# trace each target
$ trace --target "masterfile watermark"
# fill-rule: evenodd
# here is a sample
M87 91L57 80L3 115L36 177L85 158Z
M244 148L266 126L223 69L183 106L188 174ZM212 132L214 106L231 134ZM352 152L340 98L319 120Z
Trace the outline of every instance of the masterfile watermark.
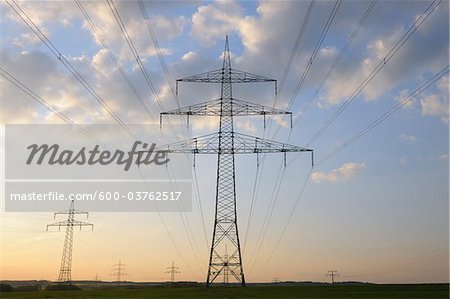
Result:
M29 125L5 125L5 211L53 211L66 208L68 199L80 202L76 205L85 210L94 211L117 211L136 212L157 211L161 212L182 211L190 211L192 187L191 170L191 162L188 156L172 155L164 148L164 144L172 143L187 136L176 136L169 131L163 131L156 125L129 125L132 135L117 125Z
M165 165L171 160L167 158L167 152L162 150L155 150L156 143L149 144L141 141L135 141L130 151L126 152L119 150L112 152L108 150L99 151L100 145L95 145L93 149L87 151L86 147L82 147L79 151L65 150L60 151L60 146L57 144L50 145L46 144L32 144L26 148L30 150L30 154L26 162L27 166L33 163L40 165L45 162L51 165L59 164L60 165L69 165L73 164L82 165L86 164L91 165L98 164L103 165L107 165L114 162L120 165L124 165L124 171L128 171L136 156L135 165L148 165L152 163L156 165ZM139 152L137 148L142 144L142 148Z

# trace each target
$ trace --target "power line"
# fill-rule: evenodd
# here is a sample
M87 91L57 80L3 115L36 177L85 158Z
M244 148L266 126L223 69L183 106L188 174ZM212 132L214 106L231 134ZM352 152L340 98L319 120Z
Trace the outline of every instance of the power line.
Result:
M331 26L342 3L342 0L337 0L334 5L325 25L313 50L310 57L307 62L302 74L295 88L292 96L289 102L287 110L290 110L297 97L300 90L303 85L310 70L314 62L318 52ZM278 126L278 127L274 134L272 138L274 138L278 133L281 127L282 126Z
M337 1L329 17L318 41L310 58L310 62L305 69L299 82L295 90L290 102L289 107L291 107L296 98L301 87L317 54L318 51L335 17L341 3ZM351 35L347 43L342 50L332 65L332 66L322 82L320 86L324 86L323 85L341 59L344 53L356 35L375 4L377 0L373 0L366 11L361 20ZM280 129L280 125L274 135L275 137ZM312 8L313 3L311 3L310 8L311 10ZM291 133L290 131L288 140L290 139ZM318 92L321 87L316 91Z
M316 163L316 167L320 165L347 147L366 134L371 130L377 126L382 122L388 118L394 113L409 103L415 98L421 94L432 85L440 79L446 75L448 75L449 65L446 65L443 69L421 85L406 97L383 114L378 118L356 134L350 138L341 145L334 150L323 157Z
M352 94L339 108L322 126L313 136L308 142L307 146L313 144L338 117L351 103L359 94L372 80L383 68L402 47L406 42L412 35L423 23L440 4L442 0L434 0L426 9L416 20L413 25L409 28L395 44L390 50L380 61L377 65L365 79L361 83L358 87Z
M203 231L206 246L208 247L207 235L203 209L200 193L199 187L197 173L195 165L193 168L194 178L194 183L196 191L197 202L200 213Z
M271 195L268 208L266 211L263 223L261 227L261 230L256 243L256 252L253 256L252 262L250 268L250 272L254 268L255 264L258 259L261 249L263 243L272 217L273 213L277 200L278 194L282 184L285 175L286 167L284 167L282 162L279 168L275 181L275 185Z
M127 42L128 45L142 73L147 84L155 96L155 98L161 110L164 110L164 106L152 81L144 65L134 44L118 11L117 8L112 0L106 0L120 29L122 34ZM182 218L182 222L186 232L191 231L189 223L188 224L188 230L187 230L185 221L188 221L183 218L183 214L180 212L180 217ZM194 250L191 239L187 232L187 236L192 249ZM172 126L169 121L170 128L175 132ZM162 216L163 215L159 214L162 221L163 220ZM173 179L170 179L171 184Z
M147 70L144 65L140 56L131 38L121 17L117 8L112 0L107 0L108 5L119 27L121 32L125 39L135 60L136 61L141 72L148 86L154 95L157 102L159 106L161 111L164 111L165 109L163 102L160 97L154 84L149 75ZM167 121L172 131L176 134L176 132L170 120ZM161 115L160 118L161 121Z
M30 25L12 5L8 3L11 7L27 25L44 43L50 50L53 54L57 56L64 65L72 72L73 71L77 73L72 73L76 78L84 80L81 76L79 77L77 76L78 72L72 68L68 68L70 64L59 52L50 40L48 40L44 34L40 30L31 20L20 8L16 2L15 4L18 8L36 28L36 30ZM57 115L67 122L72 124L76 126L76 124L66 116L37 95L23 84L18 81L18 80L2 69L2 76L26 93L35 100L46 106L50 111L57 113ZM173 238L170 233L169 234L172 241L178 252L181 256L181 252L176 245ZM167 231L169 232L166 223L165 222L160 213L158 213ZM124 126L128 129L128 128L123 122L120 124ZM130 130L127 131L131 134L133 133ZM64 62L68 62L67 66Z
M356 271L346 272L345 274L341 274L341 276L348 277L362 276L366 276L371 274L389 271L394 269L399 269L399 267L404 266L410 264L415 264L423 262L432 259L438 258L442 256L447 256L448 258L449 253L449 249L447 246L446 248L442 248L438 250L419 255L418 256L410 257L400 260L396 259L395 263L391 263L388 265L380 265L374 268L370 269L364 269Z
M392 57L406 41L434 10L440 3L440 1L436 4L437 0L436 0L431 3L420 17L416 21L396 44L380 63L382 68L388 60L389 61ZM265 264L260 272L263 270L268 263L279 244L286 229L299 202L312 172L312 168L301 190L299 197L298 197L289 217L287 222L283 229L275 246ZM337 152L348 146L348 142L334 151ZM335 153L333 152L323 158L327 158L331 154L330 159ZM316 165L323 163L325 160L321 159L324 161L320 161ZM308 142L307 146L313 143L312 142ZM361 88L364 88L366 84Z
M260 175L260 166L258 162L257 165L255 177L255 178L252 191L251 203L249 211L249 215L247 218L247 225L244 239L243 248L243 253L245 253L246 246L249 234L250 226L252 218L253 218L255 203L257 195L257 189L259 186L259 182L261 181L259 177Z
M88 137L101 144L103 143L91 135L81 127L80 127L75 123L66 115L53 106L48 102L43 99L25 85L19 81L13 76L4 69L0 67L0 74L18 88L28 95L34 100L43 105L51 111L58 115L62 119L68 123L71 124L80 130ZM160 212L158 212L160 218L163 224L166 229L173 244L184 262L187 264L183 257L170 232Z
M288 104L289 109L292 107L293 103L297 97L300 90L305 80L321 46L333 22L339 8L342 3L342 0L337 0L335 4L322 31L310 57L298 83L291 98L289 105Z
M103 143L97 139L75 123L70 118L46 101L39 96L9 73L7 71L0 67L0 74L9 81L28 95L34 100L43 105L51 111L58 115L63 120L81 130L83 134L95 141L101 144ZM186 262L173 238L161 213L158 210L158 214L167 232L172 243L176 249L178 253L182 259L191 271L193 273L194 273ZM141 175L142 176L141 172L139 171Z
M147 84L154 95L157 102L161 109L164 110L164 107L156 89L144 65L143 64L138 52L131 38L128 33L121 17L113 1L111 0L106 0L116 21L119 26L120 30L126 41L138 65L141 72L142 73Z
M195 275L195 273L186 261L183 255L182 254L180 249L175 241L175 240L167 225L166 220L165 222L164 218L159 210L157 205L154 206L163 225L172 244L185 265L186 265L189 270ZM150 192L151 190L148 185L146 180L145 180L141 171L139 171L139 173L142 179L147 190L148 191Z
M302 23L301 27L290 56L279 85L278 91L272 108L275 108L278 98L281 93L285 83L287 76L290 71L292 63L297 53L299 47L302 40L314 6L316 0L312 0L309 5L304 19ZM257 195L257 191L260 185L260 180L258 181L260 174L260 165L261 164L257 163L257 167L255 179L253 187L251 203L245 236L243 250L245 250L248 238L250 225L253 217L253 212L255 207ZM261 165L261 173L263 168L263 163ZM272 122L270 122L269 131L271 126ZM265 161L265 155L262 160Z
M197 242L195 242L195 238L193 233L192 232L191 226L189 220L183 212L182 214L178 201L177 204L178 213L182 221L183 227L190 246L194 254L194 257L196 262L200 269L201 269L200 263L199 263L198 259L199 251L197 246ZM170 183L173 190L179 190L177 187L177 183L170 180ZM168 174L169 178L171 175L169 171L170 165L166 170ZM191 241L194 240L194 243Z
M336 67L339 63L345 53L352 42L359 32L362 26L370 14L378 0L374 0L370 2L368 7L360 20L353 31L346 43L332 64L325 76L320 83L318 87L315 91L313 95L306 103L306 104L300 112L299 117L295 120L294 125L295 126L298 124L299 120L304 114L309 107L312 102L318 95L320 91L330 77Z
M102 142L97 139L86 131L81 127L80 127L69 117L52 105L47 101L43 99L33 91L25 85L19 81L12 75L0 66L0 74L6 79L16 86L18 88L28 95L34 100L43 105L48 109L54 113L63 120L81 130L83 134L95 141L101 144ZM161 214L158 212L160 218L165 228L168 233L172 243L178 252L184 262L186 262L181 254L181 252L178 247L173 238Z
M317 41L309 59L296 87L290 101L288 106L288 110L291 108L308 74L320 48L331 26L342 3L342 0L337 0L334 5L332 9L324 27ZM270 210L268 223L270 221L277 198L270 200L274 202ZM277 128L272 138L275 138L281 128L281 123ZM262 229L263 235L262 239L264 239L265 233L267 230L267 225L264 229L264 225ZM257 253L259 253L261 245L257 247ZM278 195L279 187L276 193ZM266 216L268 215L266 211ZM262 241L259 243L262 244Z
M355 141L364 135L379 124L401 108L409 103L415 98L424 92L428 88L440 79L446 75L448 75L449 69L449 65L447 65L439 72L420 86L396 105L386 112L376 120L369 125L358 133L349 139L343 144L330 153L326 155L316 163L315 168L331 158L339 152L349 146ZM286 222L273 249L259 273L264 269L272 257L274 253L279 245L299 203L302 197L307 184L311 176L313 168L312 167L305 181L300 190L299 196L298 196L296 201Z
M293 207L292 207L290 211L291 211L281 232L278 236L278 238L273 248L265 262L261 268L260 272L259 273L263 271L268 264L279 245L288 227L297 207L301 199L311 176L313 168L311 168L308 173L306 178L304 182L301 186L299 191L299 195L297 197Z
M147 106L142 98L137 91L136 87L131 80L122 66L121 66L105 40L99 31L92 19L87 12L80 0L74 0L81 11L83 15L92 29L92 32L95 34L105 50L106 50L108 54L111 59L127 85L142 105L145 110L150 116L154 116Z
M175 89L172 82L172 78L169 71L157 39L152 27L147 11L144 4L141 0L137 0L138 4L146 26L148 32L150 36L157 51L158 57L166 77L178 108L180 108L178 98L175 92ZM194 239L190 223L188 218L179 210L179 214L181 218L185 231L192 249L194 251L194 247L192 244L191 238ZM202 216L203 226L204 224L203 216L203 212L204 211L200 210ZM198 264L197 254L194 254L196 260ZM204 231L206 239L206 228ZM195 245L195 249L198 251L197 247ZM120 17L117 11L118 18ZM186 229L186 223L187 225L187 232ZM130 37L131 44L132 42ZM172 179L171 182L172 185ZM200 207L201 210L201 204Z
M51 112L58 116L62 120L80 130L84 135L100 144L104 144L94 136L74 122L68 115L61 111L56 107L41 97L32 90L27 86L21 82L15 77L10 73L0 66L0 75L1 75L12 84L26 94L32 99L47 108Z
M180 108L179 101L178 97L177 97L175 89L173 85L174 80L173 80L171 76L164 58L164 56L159 45L156 35L152 27L151 21L146 10L145 5L142 0L137 0L139 7L144 19L147 30L157 51L157 54L161 65L172 93L177 104L177 107Z
M287 64L280 82L278 90L279 90L279 94L281 94L283 88L286 80L291 68L292 63L296 55L301 42L304 36L305 31L313 9L316 0L312 0L309 5L304 19L300 28L300 30L296 40ZM273 106L274 108L276 104L276 100Z
M233 99L232 94L232 83L269 82L274 82L274 80L242 71L238 71L231 68L229 45L226 37L222 69L215 70L177 80L181 82L216 83L221 83L221 98L217 100L177 109L162 113L169 115L199 115L204 116L213 115L220 116L219 132L164 146L167 152L172 153L211 154L217 154L218 159L216 193L216 209L213 236L211 247L208 272L206 284L208 286L215 281L218 276L228 273L239 283L244 286L245 280L242 264L242 258L238 230L237 220L235 180L235 154L252 153L283 152L309 152L313 150L276 142L235 132L233 128L233 117L238 116L282 114L289 114L289 112L278 110L247 102ZM223 251L228 245L232 247L232 253L225 261Z
M149 34L157 52L158 57L173 96L178 108L180 108L178 97L175 91L173 84L173 80L171 76L166 63L155 33L152 27L151 21L148 14L144 4L142 0L137 0L138 4L146 26L147 31ZM186 231L185 220L191 237L187 234L191 247L194 251L192 244L191 238L194 239L189 221L187 217L179 210L179 214L182 219L183 225ZM204 221L203 212L201 205L200 198L200 194L198 190L198 184L197 187L197 201L199 204L199 209L201 216L204 232L205 240L207 240L206 235L206 229ZM197 256L195 253L195 257L198 264ZM183 218L184 215L185 221ZM198 250L196 246L197 252Z

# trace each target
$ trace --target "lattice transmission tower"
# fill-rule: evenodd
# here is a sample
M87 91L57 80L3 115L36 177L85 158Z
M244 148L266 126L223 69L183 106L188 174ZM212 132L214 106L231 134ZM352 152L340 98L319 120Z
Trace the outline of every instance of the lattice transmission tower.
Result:
M331 277L331 283L334 284L335 282L335 277L338 277L339 276L338 271L334 270L329 270L327 274L326 275L327 277Z
M167 267L168 271L164 272L166 273L170 273L170 281L173 285L175 282L175 274L177 274L181 272L177 270L180 268L174 265L174 261L172 261L172 265L171 267Z
M228 35L225 42L222 68L208 72L184 78L178 79L176 89L178 94L178 82L211 83L221 84L221 94L219 99L160 113L162 122L162 115L186 115L189 123L189 116L218 116L220 119L218 132L167 145L163 147L168 153L190 153L194 155L194 168L195 166L195 154L217 154L217 174L214 225L206 284L208 288L216 279L220 275L225 276L223 281L228 282L228 276L232 277L238 283L245 287L245 282L238 228L236 204L235 159L235 154L266 153L280 152L285 154L289 152L312 152L311 149L291 145L235 132L233 118L237 116L246 116L257 115L264 116L264 122L266 115L290 115L292 125L292 113L278 109L272 108L233 98L232 93L232 85L238 83L275 82L275 94L277 90L277 81L272 79L231 68ZM229 249L229 255L225 249Z
M123 264L119 258L119 262L113 265L113 267L112 271L115 271L110 275L116 277L116 284L120 286L123 281L123 277L129 275L124 272L126 264L125 266L124 262Z
M88 223L76 220L75 215L81 214L85 214L88 219L88 212L76 210L74 208L74 202L72 199L69 210L54 213L54 217L56 220L56 215L67 214L68 216L67 220L58 222L51 224L47 224L47 232L49 227L58 227L58 231L62 227L66 227L65 240L64 239L63 251L58 279L58 282L63 283L71 283L72 260L73 238L73 231L75 226L77 227L79 226L81 231L83 226L91 226L93 231L93 224Z

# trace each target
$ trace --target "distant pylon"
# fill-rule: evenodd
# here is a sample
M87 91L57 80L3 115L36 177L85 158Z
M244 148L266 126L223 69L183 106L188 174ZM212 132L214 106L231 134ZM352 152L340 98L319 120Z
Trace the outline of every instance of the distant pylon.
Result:
M335 281L334 278L340 275L338 273L336 270L329 270L327 274L326 275L327 277L331 277L331 282L333 285Z
M113 265L113 269L111 270L115 271L110 275L112 275L116 277L116 282L120 287L120 284L122 281L123 276L127 276L127 274L123 272L125 270L124 266L126 265L122 263L120 259L119 258L119 263Z
M174 261L172 261L172 265L171 267L167 267L167 269L170 269L164 273L170 273L170 280L172 284L175 283L175 274L179 273L181 272L177 271L179 268L174 266Z
M221 94L219 99L209 101L161 113L160 120L162 122L162 115L186 115L189 124L189 116L215 116L220 118L218 132L163 146L160 148L169 153L190 153L194 155L194 168L195 166L195 154L217 154L217 167L214 227L210 251L209 264L206 281L207 288L215 281L219 275L228 275L244 287L245 281L239 236L236 203L235 154L257 154L257 162L260 153L283 153L286 162L286 152L313 152L309 149L239 133L234 131L234 116L263 116L265 121L267 115L290 115L292 124L292 113L285 111L233 98L232 89L232 84L245 83L270 82L275 83L275 94L277 90L276 80L231 68L231 62L228 39L228 35L226 37L222 68L177 80L177 94L179 82L203 83L221 84ZM226 262L224 258L224 253L226 245L231 249Z
M57 226L59 231L63 225L66 229L65 238L63 247L63 251L58 279L58 282L63 283L71 283L72 279L71 278L72 254L73 244L73 226L79 226L81 231L82 226L91 226L93 231L93 224L75 220L75 214L85 214L88 218L88 212L74 210L74 202L72 199L69 210L54 213L54 218L56 218L56 215L63 214L68 214L68 219L64 221L58 222L52 224L48 224L46 229L53 226Z
M275 284L280 283L280 281L278 277L276 277L273 279L273 283Z

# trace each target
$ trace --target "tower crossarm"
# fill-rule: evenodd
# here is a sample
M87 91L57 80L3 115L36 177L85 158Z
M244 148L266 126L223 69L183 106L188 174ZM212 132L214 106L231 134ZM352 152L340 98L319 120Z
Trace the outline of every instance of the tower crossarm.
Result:
M55 219L57 215L72 214L82 214L86 215L87 219L89 214L89 213L84 211L76 210L71 211L69 210L65 210L67 211L62 211L56 212L54 213L54 217Z
M49 227L58 227L58 231L59 229L60 231L61 227L69 227L67 226L76 227L80 227L80 231L81 230L83 226L91 226L92 230L94 225L92 224L81 221L75 220L64 220L66 221L62 221L50 224L47 225L47 232Z
M219 147L218 137L220 133L213 133L190 139L158 147L157 149L163 151L170 153L210 154L231 154L229 153L238 154L267 153L288 152L312 152L313 150L307 148L269 140L241 133L233 132L234 140L234 148L229 148L225 146Z
M283 110L261 105L238 99L232 98L231 101L233 106L233 110L231 111L222 112L222 115L228 115L232 113L232 116L270 115L292 115L292 112L285 111ZM176 109L161 113L161 115L182 115L213 116L221 116L221 105L222 99L217 99L209 101L202 103Z
M176 80L177 84L180 82L201 83L222 83L222 75L224 71L222 68L214 70L179 79ZM231 74L230 78L231 82L229 83L243 83L266 82L277 82L277 80L270 78L231 68L230 70Z
M223 72L226 70L222 68L206 72L183 78L176 80L176 92L178 95L178 85L180 82L197 83L223 83ZM228 70L230 73L229 79L227 78L230 82L228 83L246 83L271 82L275 83L275 93L277 93L277 80L270 78L239 70L231 68Z
M241 133L234 132L234 153L238 154L259 153L266 153L289 152L311 152L314 150L303 147L292 145L285 143L270 140L262 138Z

